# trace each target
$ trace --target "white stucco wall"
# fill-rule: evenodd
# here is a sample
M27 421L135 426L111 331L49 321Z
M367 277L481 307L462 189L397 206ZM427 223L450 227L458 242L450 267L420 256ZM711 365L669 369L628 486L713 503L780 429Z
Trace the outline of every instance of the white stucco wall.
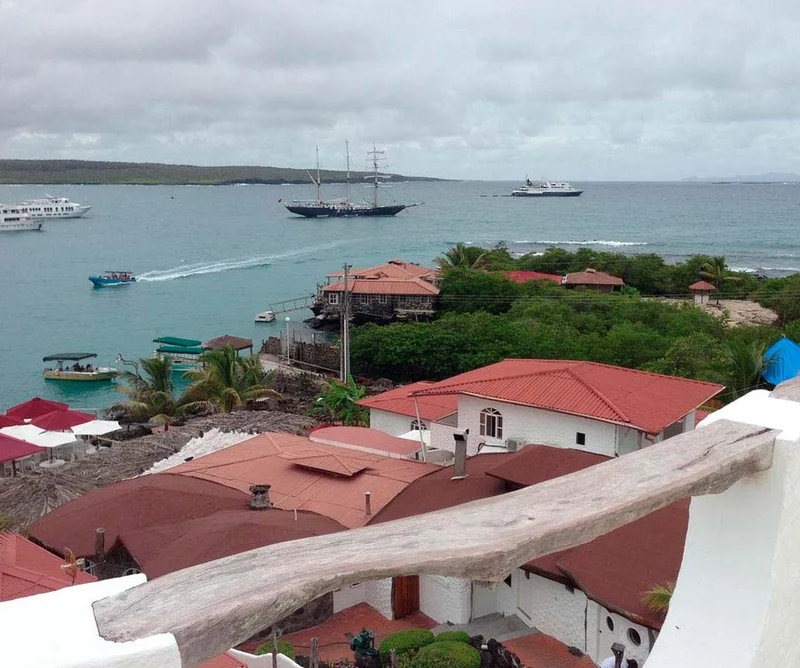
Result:
M593 600L589 599L587 604L586 619L586 646L584 650L595 663L600 663L611 655L611 645L616 642L623 644L625 648L625 658L636 659L640 667L648 656L651 649L650 637L652 632L646 627L632 622L626 618L608 610ZM636 646L632 641L629 635L631 628L639 634L640 645ZM610 618L613 631L608 625Z
M465 579L432 575L420 575L420 611L440 623L465 624L470 621L471 613L471 598L472 586L470 581Z
M500 584L496 584L492 586L487 586L476 583L472 583L472 606L471 619L475 619L496 613L501 612L500 595Z
M615 455L616 425L565 414L533 408L461 395L459 399L459 429L469 429L468 447L476 447L481 440L489 444L503 444L507 438L520 438L528 444L541 444L578 449L608 456ZM493 408L503 415L503 440L498 440L480 436L480 412L486 408ZM578 432L584 433L586 437L585 445L581 446L576 444L576 436Z
M667 617L645 668L720 666L728 668L769 668L800 665L800 641L797 630L800 619L800 570L797 566L800 557L800 403L770 398L766 391L755 391L707 417L698 428L702 429L720 419L731 419L783 431L776 440L772 466L768 470L741 480L723 493L693 498L690 508L690 519L683 562Z
M388 619L393 619L392 590L392 578L385 578L378 580L366 582L365 596L364 601L375 609Z
M231 649L226 653L244 663L249 668L273 668L272 657L272 653L260 655L254 655L249 653ZM298 664L284 655L279 653L277 656L277 664L278 668L301 668Z
M395 436L400 436L411 431L411 425L415 418L372 408L370 410L370 427ZM422 420L423 424L430 428L429 421Z
M570 646L586 651L586 638L585 629L587 598L583 592L577 589L571 591L564 585L531 573L526 574L523 570L517 570L512 579L517 589L517 608L525 614L518 615L526 623Z
M647 441L645 441L641 432L635 429L629 427L625 427L617 425L616 430L617 454L622 455L634 452L646 446Z
M434 422L431 426L430 431L431 435L430 442L431 447L452 452L456 449L453 435L458 429L457 427ZM476 453L477 449L478 439L468 439L467 444L467 454L472 455Z
M363 582L344 587L333 592L333 610L335 614L340 611L366 601L367 593L367 582Z

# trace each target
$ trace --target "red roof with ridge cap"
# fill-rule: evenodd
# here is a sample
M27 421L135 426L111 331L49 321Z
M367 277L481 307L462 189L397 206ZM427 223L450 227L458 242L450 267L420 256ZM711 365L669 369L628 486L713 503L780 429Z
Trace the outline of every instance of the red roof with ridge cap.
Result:
M545 273L533 271L503 271L502 274L511 281L522 284L536 280L544 280L553 282L561 285L563 277L559 275Z
M430 387L435 384L426 380L393 389L358 401L358 405L369 408L408 416L412 418L417 417L414 397L410 395L416 391ZM417 401L420 419L437 421L458 412L458 400L456 395L442 395L440 396L418 396Z
M439 295L439 289L429 280L434 278L439 274L436 270L399 260L391 260L384 264L366 269L355 269L348 272L348 292L354 294L418 295ZM344 280L323 287L323 292L344 292ZM328 278L337 278L343 276L343 271L327 275Z
M657 434L722 391L725 386L592 362L567 360L510 359L453 377L412 392L412 396L424 396L461 394L550 410L633 427L650 434Z

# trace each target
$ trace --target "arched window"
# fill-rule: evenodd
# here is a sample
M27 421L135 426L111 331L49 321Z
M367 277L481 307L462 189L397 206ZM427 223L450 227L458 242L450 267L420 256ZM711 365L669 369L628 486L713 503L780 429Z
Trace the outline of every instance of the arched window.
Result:
M424 421L413 419L410 425L410 428L412 431L417 430L422 431L426 431L428 428Z
M503 439L503 418L500 412L492 408L486 408L480 412L480 435L499 439Z

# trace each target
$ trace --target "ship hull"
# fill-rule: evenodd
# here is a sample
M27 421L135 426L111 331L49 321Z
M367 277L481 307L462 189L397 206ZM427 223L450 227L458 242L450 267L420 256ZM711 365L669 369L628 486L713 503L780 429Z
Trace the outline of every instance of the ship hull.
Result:
M512 192L512 196L519 197L576 197L581 195L584 191L576 190L577 191L561 192L524 192L516 191Z
M343 207L304 205L286 205L287 210L293 213L301 216L310 218L325 217L384 217L393 216L399 213L405 209L408 205L395 205L372 207Z
M135 278L127 280L117 279L111 279L100 276L91 276L89 279L95 287L107 287L130 284L136 282Z

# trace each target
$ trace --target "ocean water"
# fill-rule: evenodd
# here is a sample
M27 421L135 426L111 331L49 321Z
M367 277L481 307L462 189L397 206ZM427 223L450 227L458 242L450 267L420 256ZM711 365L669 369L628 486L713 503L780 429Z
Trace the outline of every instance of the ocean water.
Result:
M94 207L84 219L47 221L42 232L0 233L0 410L36 395L66 401L79 408L103 408L122 397L113 383L62 383L42 380L43 356L61 351L98 352L98 363L112 363L119 352L127 358L147 356L154 350L153 337L167 335L203 339L227 333L252 338L256 344L290 326L298 336L308 334L301 322L310 311L290 311L268 325L253 323L254 314L277 302L313 292L317 283L345 262L364 267L393 258L426 263L458 241L490 245L502 240L517 252L540 252L552 244L574 249L582 245L630 253L657 252L674 261L692 253L724 254L733 268L763 269L777 275L800 270L800 185L719 185L688 183L586 183L581 198L529 199L506 196L518 184L491 182L398 183L382 192L382 201L425 202L392 218L313 220L290 216L279 201L312 196L310 186L157 187L149 186L0 186L0 201L10 203L51 192ZM140 281L135 285L95 290L86 278L91 274L116 269L135 271ZM340 196L342 187L331 185L324 196ZM355 195L369 198L370 191L354 189Z

